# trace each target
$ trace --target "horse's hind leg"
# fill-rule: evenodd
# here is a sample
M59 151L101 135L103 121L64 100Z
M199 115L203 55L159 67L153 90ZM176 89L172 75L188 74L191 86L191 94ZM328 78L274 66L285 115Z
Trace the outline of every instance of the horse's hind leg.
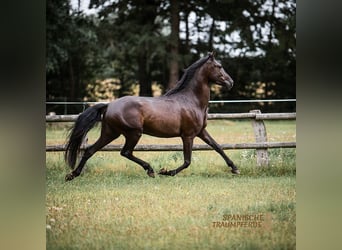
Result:
M126 141L124 146L121 151L121 155L133 161L143 167L146 171L148 175L149 176L154 178L155 176L154 171L150 165L150 164L138 158L133 155L133 150L136 145L138 142L142 134L140 134L142 133L138 131L136 132L132 132L126 135L125 134Z
M106 132L102 129L100 138L92 145L86 148L78 165L72 172L66 175L65 180L69 181L80 175L85 164L90 157L99 150L106 145L118 137L119 137L120 134L114 134Z
M218 153L221 155L228 165L232 168L231 172L234 174L239 174L240 172L236 166L235 165L224 152L220 146L209 134L204 128L198 136L200 138L210 146Z

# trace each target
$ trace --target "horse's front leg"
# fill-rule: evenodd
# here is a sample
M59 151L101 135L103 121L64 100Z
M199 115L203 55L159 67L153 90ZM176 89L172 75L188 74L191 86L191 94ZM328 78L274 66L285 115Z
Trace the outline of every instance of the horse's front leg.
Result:
M228 166L229 166L233 169L230 171L234 174L240 174L240 172L236 166L235 165L224 152L221 147L209 134L204 128L198 136L200 138L210 146L218 153L221 155L226 162Z
M173 176L177 174L184 169L188 167L191 163L191 159L193 142L194 138L192 137L182 137L183 144L183 148L184 162L181 166L176 169L167 171L165 168L161 169L159 172L159 174Z

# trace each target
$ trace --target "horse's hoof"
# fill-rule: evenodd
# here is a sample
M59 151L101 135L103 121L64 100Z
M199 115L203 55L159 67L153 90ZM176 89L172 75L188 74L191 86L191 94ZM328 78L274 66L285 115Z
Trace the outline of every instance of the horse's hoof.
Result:
M157 173L163 175L167 175L168 172L166 168L161 168L163 169L159 169L161 170Z
M153 172L149 172L147 173L149 177L155 178L155 173Z
M230 171L234 174L235 174L239 175L240 173L241 172L237 169L233 169Z
M65 180L66 181L70 181L76 177L71 173L70 173L66 175Z

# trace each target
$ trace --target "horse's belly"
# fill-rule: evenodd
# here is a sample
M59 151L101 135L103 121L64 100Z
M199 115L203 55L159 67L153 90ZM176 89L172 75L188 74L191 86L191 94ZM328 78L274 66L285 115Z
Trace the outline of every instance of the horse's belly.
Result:
M164 117L166 116L162 117L155 117L151 119L151 117L149 117L149 119L144 120L143 131L143 133L159 137L175 137L180 136L180 124L179 119L170 119L170 117Z

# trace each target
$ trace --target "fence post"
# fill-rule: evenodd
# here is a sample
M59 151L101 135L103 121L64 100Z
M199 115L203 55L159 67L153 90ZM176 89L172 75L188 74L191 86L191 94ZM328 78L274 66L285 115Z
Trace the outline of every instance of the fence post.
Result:
M257 120L255 117L252 121L252 125L254 130L255 135L255 139L257 143L262 143L267 142L267 139L266 128L264 124L263 120ZM268 166L269 160L267 148L263 148L265 149L256 149L257 161L257 166ZM259 110L251 110L250 113L261 114L261 111Z

